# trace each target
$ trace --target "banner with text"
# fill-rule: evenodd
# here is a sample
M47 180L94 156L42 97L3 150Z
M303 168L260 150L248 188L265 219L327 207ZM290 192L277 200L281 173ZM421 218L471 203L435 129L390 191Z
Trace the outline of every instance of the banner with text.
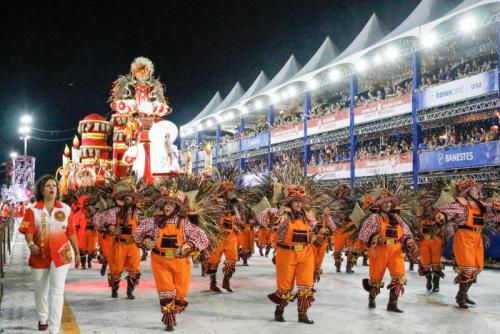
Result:
M446 170L451 169L476 167L485 166L491 166L495 165L500 166L500 141L494 141L485 143L467 146L452 148L446 150L428 151L419 153L419 157L420 171Z
M373 121L382 119L384 118L393 117L412 112L412 99L411 94L406 94L406 95L395 97L390 98L369 104L365 106L355 107L355 124L360 124Z
M307 128L308 136L327 132L349 127L349 109L344 109L338 113L334 113L317 118L312 119L308 120L307 124Z
M304 137L304 126L303 122L301 122L296 124L284 127L277 129L273 129L271 133L271 144L275 144L292 140Z
M432 87L427 88L419 93L419 109L428 108L468 99L474 97L492 93L498 90L498 82L497 69L471 76L445 83Z

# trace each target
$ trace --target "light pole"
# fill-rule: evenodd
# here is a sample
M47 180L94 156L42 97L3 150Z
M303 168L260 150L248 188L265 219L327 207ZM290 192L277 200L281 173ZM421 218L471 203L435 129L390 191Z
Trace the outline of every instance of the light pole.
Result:
M10 154L10 158L12 159L12 170L13 170L12 175L12 179L11 181L13 185L15 180L14 181L15 172L14 174L15 168L15 161L18 155L18 153L14 151L13 150Z
M28 115L23 115L20 120L21 124L21 127L19 128L19 132L21 135L20 139L25 141L24 142L24 155L27 156L27 141L30 137L29 135L31 131L32 116Z

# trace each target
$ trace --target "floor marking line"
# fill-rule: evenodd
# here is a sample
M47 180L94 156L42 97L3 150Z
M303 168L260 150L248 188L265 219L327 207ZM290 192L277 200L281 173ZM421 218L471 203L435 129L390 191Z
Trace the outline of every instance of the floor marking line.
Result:
M65 298L64 302L62 318L61 322L61 326L64 334L80 334L80 329L76 320L69 304Z

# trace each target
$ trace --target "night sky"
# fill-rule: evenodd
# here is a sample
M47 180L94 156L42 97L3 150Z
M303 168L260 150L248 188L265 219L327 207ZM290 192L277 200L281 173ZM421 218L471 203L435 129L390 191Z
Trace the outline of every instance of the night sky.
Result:
M179 125L184 124L196 115L218 90L225 96L238 80L247 89L262 69L271 79L291 55L295 54L301 64L306 63L328 35L342 49L348 45L375 11L389 29L393 29L415 8L419 1L412 0L342 1L196 1L136 1L128 4L124 1L75 2L69 1L39 1L3 3L0 15L2 36L0 94L0 161L6 161L11 150L22 152L22 143L17 132L19 116L28 111L35 119L34 127L51 130L73 129L86 114L95 113L109 117L110 109L106 101L113 81L118 75L128 73L131 61L138 56L145 56L151 59L161 80L166 86L166 93L174 112L168 119ZM43 142L30 139L28 147L29 154L37 157L37 175L54 172L61 163L61 157L65 142ZM74 137L75 131L56 134L33 132L36 137L53 139ZM458 4L460 0L449 0L452 5Z

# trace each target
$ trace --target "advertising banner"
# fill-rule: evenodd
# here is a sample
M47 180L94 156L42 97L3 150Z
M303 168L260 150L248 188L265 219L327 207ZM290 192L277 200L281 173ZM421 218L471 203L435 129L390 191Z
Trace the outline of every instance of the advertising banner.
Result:
M271 144L275 144L292 140L304 137L304 126L303 122L301 122L296 124L285 127L282 127L278 129L273 129L271 133Z
M355 124L360 124L390 117L398 116L407 113L411 113L412 109L412 98L411 94L406 94L406 95L395 97L390 98L369 104L365 106L355 107Z
M445 150L426 151L419 153L419 169L421 172L437 170L444 170L496 165L500 167L500 141L493 141L495 142L490 142L467 146L452 148Z

